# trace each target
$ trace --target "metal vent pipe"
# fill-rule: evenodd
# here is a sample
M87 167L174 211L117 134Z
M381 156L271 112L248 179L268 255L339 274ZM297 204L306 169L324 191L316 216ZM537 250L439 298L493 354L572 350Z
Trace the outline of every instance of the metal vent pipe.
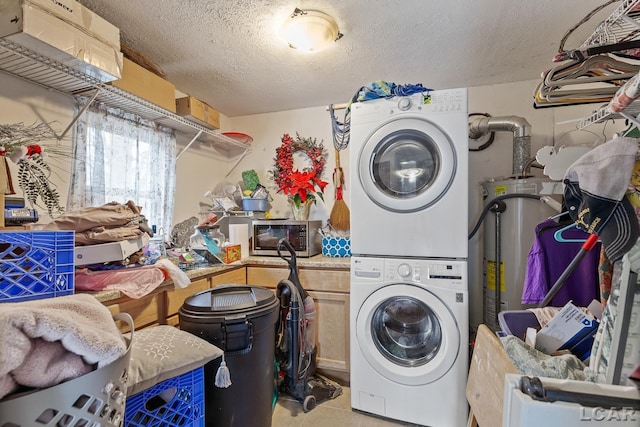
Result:
M530 170L528 165L531 155L531 126L526 119L516 116L504 116L502 117L482 117L475 120L469 124L468 132L470 138L477 139L490 132L499 131L509 131L513 132L513 153L512 174L517 177L527 175Z

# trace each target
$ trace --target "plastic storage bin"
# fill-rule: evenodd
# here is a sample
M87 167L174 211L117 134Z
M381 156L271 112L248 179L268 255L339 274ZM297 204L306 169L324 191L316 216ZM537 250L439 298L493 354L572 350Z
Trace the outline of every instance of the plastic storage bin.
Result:
M17 302L27 300L60 296L74 294L74 231L0 231L0 302Z
M187 298L178 313L180 328L184 331L189 332L217 346L225 352L224 357L228 367L232 384L227 388L219 388L215 386L215 376L222 360L218 358L207 363L204 368L205 379L206 427L246 426L257 427L271 427L271 422L275 380L275 332L279 314L279 301L270 289L247 285L220 285L215 288L197 293Z
M243 211L256 211L263 212L267 210L267 199L243 198L242 201L242 207Z
M125 426L138 427L165 426L169 427L186 426L204 426L205 419L204 396L204 368L200 367L184 374L163 381L147 389L128 397L126 402L125 421Z
M531 327L539 329L540 325L534 313L527 310L515 310L511 311L503 311L498 314L498 318L500 326L503 332L508 335L513 335L522 339L524 339L527 328Z

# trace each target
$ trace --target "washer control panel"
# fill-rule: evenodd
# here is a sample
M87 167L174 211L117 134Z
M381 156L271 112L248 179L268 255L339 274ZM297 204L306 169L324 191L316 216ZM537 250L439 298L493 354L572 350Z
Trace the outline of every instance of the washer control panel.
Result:
M388 280L406 280L416 282L420 282L424 280L434 280L438 279L453 280L461 280L466 274L463 262L458 261L454 262L438 262L423 260L401 260L387 259L385 263L384 274L384 278Z

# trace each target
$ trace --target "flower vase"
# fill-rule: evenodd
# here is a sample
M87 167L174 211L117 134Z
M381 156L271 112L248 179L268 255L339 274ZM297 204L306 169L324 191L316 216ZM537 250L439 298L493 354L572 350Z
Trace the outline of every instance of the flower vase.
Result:
M295 201L290 199L289 201L293 214L293 220L308 220L309 218L311 204L312 204L308 198L305 202L301 202L297 207Z

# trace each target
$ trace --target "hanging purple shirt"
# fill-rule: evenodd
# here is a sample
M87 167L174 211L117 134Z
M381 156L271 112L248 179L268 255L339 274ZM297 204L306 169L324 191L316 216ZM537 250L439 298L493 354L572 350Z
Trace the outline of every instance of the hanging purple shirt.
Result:
M525 277L522 300L523 304L539 304L578 253L589 234L574 227L562 231L562 238L569 240L579 240L575 242L558 242L553 235L564 226L550 219L537 225L535 229L535 237L529 253ZM597 243L583 258L558 292L551 301L550 306L561 307L571 300L575 305L585 307L594 299L599 299L599 283L598 268L601 243Z

